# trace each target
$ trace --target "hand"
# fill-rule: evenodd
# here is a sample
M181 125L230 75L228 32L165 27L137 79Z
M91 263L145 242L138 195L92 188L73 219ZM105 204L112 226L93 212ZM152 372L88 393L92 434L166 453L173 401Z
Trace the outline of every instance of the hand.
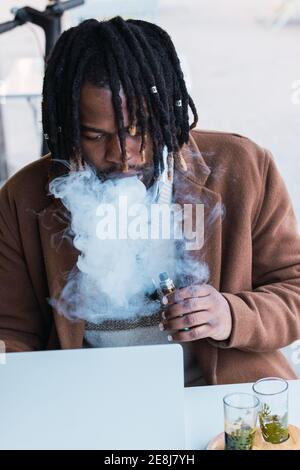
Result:
M226 340L230 335L232 328L232 319L229 305L226 299L213 287L207 284L195 285L176 290L174 293L168 296L168 307L163 313L163 321L160 325L160 330L167 330L170 334L167 339L182 342L193 341L209 337L218 341ZM187 327L189 331L177 331Z

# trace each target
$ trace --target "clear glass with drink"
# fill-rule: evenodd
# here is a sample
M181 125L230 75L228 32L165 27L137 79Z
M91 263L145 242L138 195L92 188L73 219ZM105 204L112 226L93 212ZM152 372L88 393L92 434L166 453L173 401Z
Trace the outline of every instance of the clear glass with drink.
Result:
M259 407L259 399L254 395L246 393L233 393L225 396L223 399L224 407L225 429L225 450L252 450L254 439L256 431L256 425Z
M288 423L288 383L283 379L275 377L268 377L257 381L253 386L253 391L260 401L259 418L260 428L265 441L275 444L279 444L285 441L289 438Z

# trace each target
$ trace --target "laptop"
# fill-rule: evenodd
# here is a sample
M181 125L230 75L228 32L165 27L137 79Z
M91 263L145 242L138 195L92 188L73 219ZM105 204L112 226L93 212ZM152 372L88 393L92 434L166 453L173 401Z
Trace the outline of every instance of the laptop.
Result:
M183 351L179 344L160 345L34 352L14 353L6 354L6 364L0 364L0 449L73 449L105 449L109 450L128 449L185 449L184 394Z

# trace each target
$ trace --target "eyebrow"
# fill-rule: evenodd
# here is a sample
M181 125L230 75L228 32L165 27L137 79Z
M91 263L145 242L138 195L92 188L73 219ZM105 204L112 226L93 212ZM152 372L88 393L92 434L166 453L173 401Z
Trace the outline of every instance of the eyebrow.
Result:
M97 133L110 134L112 134L102 129L92 127L83 125L80 126L80 127L82 131L87 131ZM127 131L128 131L130 126L126 126L124 129Z
M105 130L92 127L83 125L80 126L81 130L86 131L97 133L103 133L107 134L107 130L106 132Z

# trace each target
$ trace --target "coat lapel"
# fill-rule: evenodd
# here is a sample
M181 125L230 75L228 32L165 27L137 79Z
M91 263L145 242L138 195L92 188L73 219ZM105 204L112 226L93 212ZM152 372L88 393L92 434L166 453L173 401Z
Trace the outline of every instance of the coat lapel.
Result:
M192 260L207 263L210 271L209 283L217 289L220 288L221 258L222 232L222 226L223 208L220 194L212 191L205 185L211 172L192 136L191 135L189 145L185 145L182 152L187 165L187 172L180 169L176 170L174 178L174 202L181 205L183 209L185 204L204 204L204 242L203 247L199 250L183 250L182 257L188 259L190 256ZM193 227L195 227L195 209L193 212Z

